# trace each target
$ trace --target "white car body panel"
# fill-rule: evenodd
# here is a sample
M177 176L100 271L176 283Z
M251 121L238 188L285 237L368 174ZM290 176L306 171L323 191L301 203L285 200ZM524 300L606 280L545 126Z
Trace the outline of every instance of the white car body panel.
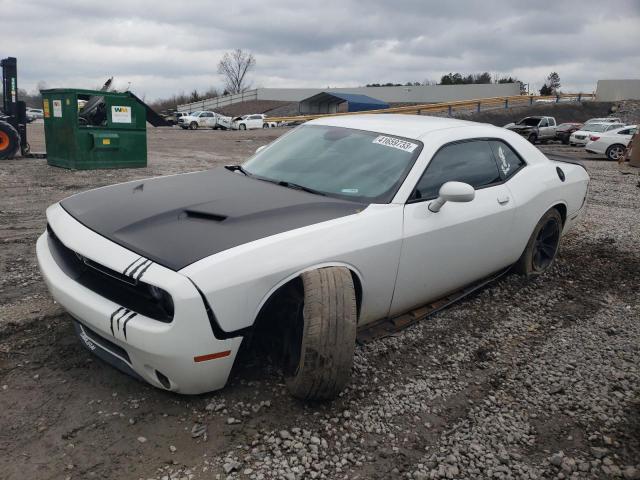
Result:
M359 323L363 324L385 317L388 313L391 302L402 238L403 206L393 204L381 205L369 205L361 214L341 218L265 238L234 248L192 264L179 272L192 279L199 286L215 309L216 317L224 331L232 331L252 325L259 311L271 292L299 273L323 265L345 265L354 270L367 287L364 295ZM211 275L211 271L225 271L225 276Z
M597 133L593 133L590 137L595 136L599 137L598 140L592 141L590 138L585 147L585 150L591 153L605 155L607 150L611 145L618 144L627 147L633 135L632 133L620 133L635 129L637 132L637 125L628 125L623 127L608 131L601 134Z
M359 325L400 314L510 265L519 258L538 220L555 205L566 211L565 232L574 224L583 208L589 178L582 166L551 161L519 134L489 125L440 118L403 115L362 115L322 118L307 123L367 130L421 141L424 147L390 203L366 205L360 212L267 236L209 255L176 271L152 262L142 280L170 292L176 308L172 323L163 323L139 315L129 324L128 338L123 338L119 329L111 336L110 316L119 306L67 277L51 256L47 231L38 240L37 252L39 264L52 295L80 322L126 350L131 356L131 368L148 382L165 389L155 374L156 368L171 380L171 390L186 393L199 393L223 387L243 338L241 332L253 325L263 305L278 288L305 271L328 266L346 266L362 287ZM406 203L434 154L446 143L470 139L498 138L508 143L527 163L503 183L475 190L475 199L466 203L446 203L437 214L428 209L429 200ZM47 210L47 220L64 246L117 272L123 272L141 256L83 226L57 203ZM229 350L227 357L199 363L194 362L195 356ZM211 308L222 337L217 339L206 308ZM560 179L560 168L567 181Z

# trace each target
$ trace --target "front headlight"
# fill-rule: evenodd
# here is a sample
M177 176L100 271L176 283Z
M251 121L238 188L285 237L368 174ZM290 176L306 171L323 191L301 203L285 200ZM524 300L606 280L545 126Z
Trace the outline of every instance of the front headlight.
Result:
M149 294L152 298L157 304L169 317L173 317L174 310L174 306L173 301L170 294L164 290L156 286L152 285L148 285Z

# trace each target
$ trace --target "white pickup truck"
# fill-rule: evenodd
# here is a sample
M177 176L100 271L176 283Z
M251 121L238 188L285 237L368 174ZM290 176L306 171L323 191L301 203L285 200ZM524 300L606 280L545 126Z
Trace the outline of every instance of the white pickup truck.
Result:
M510 123L504 127L517 133L526 138L532 143L536 144L536 141L545 141L555 139L557 125L554 117L544 116L530 116L522 119L515 123Z

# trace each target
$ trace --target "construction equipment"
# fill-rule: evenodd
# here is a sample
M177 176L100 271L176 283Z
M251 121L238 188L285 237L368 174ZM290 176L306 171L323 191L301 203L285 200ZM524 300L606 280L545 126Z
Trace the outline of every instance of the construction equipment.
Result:
M25 102L19 101L18 96L17 73L17 60L13 57L9 57L1 60L0 64L2 69L2 93L3 97L2 112L0 112L0 160L14 158L19 148L22 155L27 155L30 149L27 140L27 131L26 127L27 121Z

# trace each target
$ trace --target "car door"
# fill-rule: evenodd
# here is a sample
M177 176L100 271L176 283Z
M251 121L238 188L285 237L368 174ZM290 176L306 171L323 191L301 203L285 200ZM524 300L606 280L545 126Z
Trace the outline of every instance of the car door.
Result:
M512 263L515 252L509 241L509 234L514 217L511 193L505 183L488 139L476 139L444 145L432 158L404 209L403 243L396 283L390 314L395 315L434 300L501 269ZM461 181L471 185L476 189L473 201L462 203L447 202L436 214L428 210L429 203L436 198L440 187L447 181ZM512 167L503 165L507 172Z
M546 118L542 118L538 126L539 136L537 137L541 139L545 138L549 138L550 136L550 132L552 129L549 125L549 120Z
M247 122L247 128L250 129L255 129L260 128L262 127L261 122L261 117L258 115L252 115L248 117Z
M202 123L201 121L200 125L207 128L211 128L215 125L213 125L214 116L212 112L203 112L201 115Z

